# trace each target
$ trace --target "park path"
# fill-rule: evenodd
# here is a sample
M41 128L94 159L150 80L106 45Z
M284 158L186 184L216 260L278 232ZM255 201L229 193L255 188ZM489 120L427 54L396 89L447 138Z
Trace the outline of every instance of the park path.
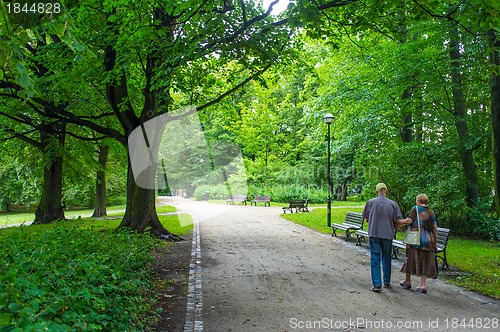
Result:
M181 198L159 197L160 204L174 205L183 212L191 214L196 221L192 255L190 278L190 290L194 288L195 298L188 301L186 320L196 320L196 324L186 325L184 331L435 331L499 331L500 301L479 295L448 284L442 280L428 280L429 294L425 295L400 289L397 282L404 277L399 271L402 260L393 260L393 288L374 293L370 291L369 253L367 247L358 247L351 243L304 228L279 217L283 210L278 207L231 206L193 201Z
M394 260L392 288L376 293L370 291L369 250L330 236L318 233L280 218L281 209L276 207L227 206L193 201L180 198L167 198L168 203L192 215L198 221L201 244L201 263L198 272L202 287L202 299L196 308L202 311L202 320L194 330L201 331L398 331L487 331L498 330L500 306L499 301L472 293L451 285L442 280L432 280L428 282L429 294L422 294L401 289L397 283L404 275L398 271L402 261ZM464 322L471 325L462 326Z

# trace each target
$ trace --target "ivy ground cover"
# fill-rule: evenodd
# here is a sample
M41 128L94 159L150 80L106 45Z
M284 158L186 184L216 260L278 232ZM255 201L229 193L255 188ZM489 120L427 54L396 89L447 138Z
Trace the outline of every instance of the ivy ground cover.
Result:
M124 230L115 230L120 220L104 221L73 220L47 225L11 228L0 230L0 331L37 331L41 330L60 331L82 330L87 331L144 331L155 317L152 307L154 297L150 296L155 282L151 265L154 249L166 244L145 234L140 234ZM179 223L176 216L161 216L162 223L178 234L189 232L190 227L176 227Z

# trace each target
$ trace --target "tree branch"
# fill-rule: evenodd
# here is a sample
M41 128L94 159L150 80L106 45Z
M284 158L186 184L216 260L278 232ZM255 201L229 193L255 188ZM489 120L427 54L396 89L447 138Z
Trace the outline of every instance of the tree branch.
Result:
M89 119L95 120L105 115L94 117L79 117L70 112L66 111L64 107L57 106L41 98L37 97L31 99L43 107L43 110L29 101L25 100L19 96L14 94L7 95L3 94L9 97L17 99L27 103L30 107L42 116L53 117L61 120L65 120L74 124L85 126L103 135L114 138L125 145L127 141L124 135L117 131L111 128L99 125L92 121L88 120ZM4 82L0 82L0 88L10 88L18 91L22 90L20 86L11 82ZM19 121L15 119L14 120Z
M440 14L436 14L434 13L423 5L417 0L413 0L414 3L426 13L431 17L435 18L444 19L451 21L455 23L469 33L470 35L475 36L476 34L453 17L463 5L467 1L462 1L452 8L450 5L451 10L445 15Z
M79 140L86 141L97 142L99 141L107 138L107 136L95 137L94 138L81 136L73 133L71 132L67 132L67 134L73 137L78 139Z
M18 133L12 129L4 126L1 128L5 131L13 134L12 136L0 139L0 141L7 141L13 139L19 139L33 146L38 149L41 149L42 147L41 143L35 140L30 138L25 135L35 132L37 132L37 129L30 130L23 133Z
M197 108L197 111L200 111L213 105L219 102L227 96L233 93L238 89L242 87L246 84L253 80L257 77L261 75L268 69L272 66L272 63L269 63L263 68L247 78L243 81L224 93L218 97Z

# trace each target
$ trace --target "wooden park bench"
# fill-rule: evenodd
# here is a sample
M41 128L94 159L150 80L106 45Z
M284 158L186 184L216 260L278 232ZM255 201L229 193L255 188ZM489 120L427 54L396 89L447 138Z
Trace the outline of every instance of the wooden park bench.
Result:
M247 195L230 194L226 201L227 204L233 204L236 202L240 202L246 205L247 199Z
M251 205L253 205L257 206L258 201L259 202L264 203L264 207L266 206L270 206L270 204L271 196L261 196L255 195L253 200L251 201Z
M438 241L437 245L436 256L441 259L443 263L442 266L443 270L445 267L448 271L450 269L447 261L446 252L450 231L450 229L438 227Z
M442 260L442 268L445 269L445 268L449 270L449 266L447 260L446 253L446 249L449 237L450 229L438 227L438 237L436 255L438 258ZM400 249L406 249L406 244L399 240L393 240L393 251L392 258L398 259L397 255Z
M293 213L293 209L295 209L295 212L298 213L298 211L305 212L309 212L308 207L308 199L304 200L291 200L288 207L283 207L284 214L286 214L287 209L288 210L292 213Z
M450 229L438 227L438 239L436 255L439 259L441 259L443 263L441 268L445 269L445 268L449 270L449 266L447 261L446 252L446 247L447 247ZM406 249L406 244L400 240L393 239L393 245L392 252L392 258L398 259L397 255L400 249ZM361 245L361 241L368 238L368 231L359 230L355 233L357 237L356 245Z
M357 237L355 245L361 246L361 241L366 241L366 240L368 237L368 232L366 230L362 230L360 229L355 232L356 237Z
M397 259L398 259L397 254L399 253L399 249L406 249L406 244L399 240L394 239L392 245L392 258ZM366 240L369 236L368 237L368 232L365 230L359 230L355 232L356 237L357 235L356 245L360 246L362 241L366 241Z
M345 231L346 235L345 239L346 241L350 240L351 236L351 231L357 231L362 229L363 223L363 219L362 214L353 212L347 212L344 222L345 223L339 224L332 223L331 228L332 226L332 236L336 236L336 229L340 229Z
M392 243L392 258L397 259L398 259L397 253L398 254L400 249L406 250L406 244L400 240L398 240L394 239Z

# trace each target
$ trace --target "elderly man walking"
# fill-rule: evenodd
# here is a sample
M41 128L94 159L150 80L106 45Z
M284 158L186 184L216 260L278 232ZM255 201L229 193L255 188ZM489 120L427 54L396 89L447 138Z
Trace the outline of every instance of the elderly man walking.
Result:
M379 292L382 290L382 283L381 264L383 273L383 286L387 288L391 287L391 273L392 241L394 237L396 227L409 223L408 219L403 219L400 208L396 202L387 198L387 187L383 182L376 185L377 197L369 200L366 204L362 214L364 219L368 221L368 233L370 246L371 264L372 291Z

